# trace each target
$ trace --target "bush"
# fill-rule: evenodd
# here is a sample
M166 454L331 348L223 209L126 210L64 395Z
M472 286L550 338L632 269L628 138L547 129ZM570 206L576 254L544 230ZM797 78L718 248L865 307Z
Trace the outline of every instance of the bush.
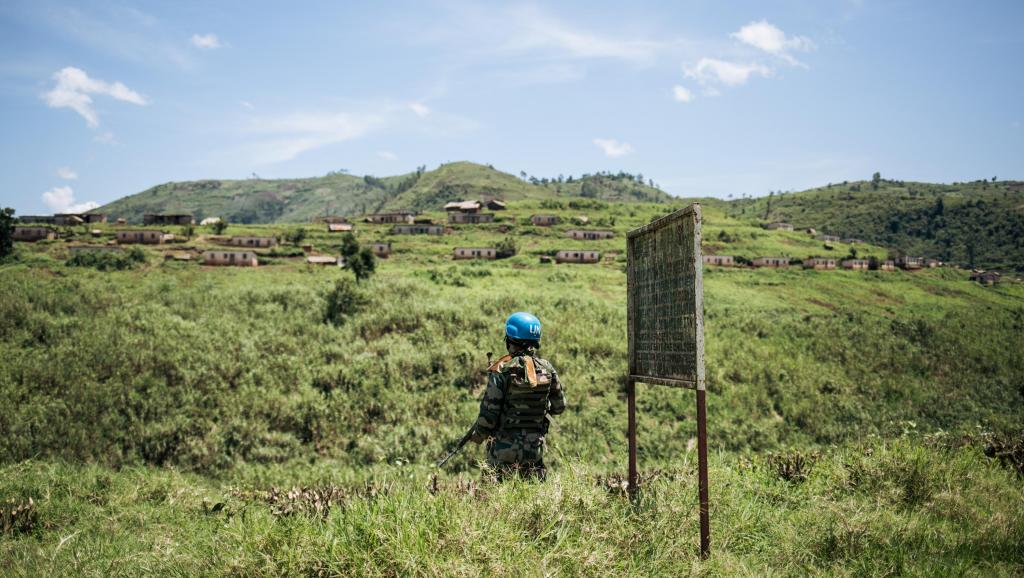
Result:
M146 262L146 252L136 246L129 251L99 250L85 250L76 252L67 262L67 266L78 267L91 267L101 271L124 270L132 269L141 264Z
M323 318L324 322L337 326L344 325L349 318L357 313L366 302L366 298L349 279L338 279L331 290L326 294L326 305Z

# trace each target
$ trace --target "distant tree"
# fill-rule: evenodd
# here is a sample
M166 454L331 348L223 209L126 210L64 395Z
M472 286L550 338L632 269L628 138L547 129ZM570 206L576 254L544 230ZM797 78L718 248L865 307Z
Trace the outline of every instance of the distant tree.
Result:
M346 261L356 256L360 249L360 246L354 235L349 231L342 236L340 250L341 255L346 258Z
M13 253L14 215L16 211L12 208L8 207L0 210L0 259L4 259Z
M215 221L212 225L215 234L219 235L223 233L227 229L229 224L225 218L222 217Z
M937 199L933 212L933 216L939 216L943 215L945 211L943 197L939 196Z
M368 279L375 272L376 264L376 258L372 251L368 248L361 248L356 255L346 261L358 282Z
M507 258L516 255L518 251L518 246L514 237L508 235L504 240L498 243L496 249L497 256L500 258Z
M772 198L774 197L774 191L770 191L768 199L766 203L766 208L764 216L764 220L768 220L771 207Z
M995 176L993 176L991 180L993 181L991 182L995 182L997 181L997 177Z
M286 235L286 239L292 243L297 245L304 241L307 235L307 232L305 228L299 227Z
M857 249L855 247L851 247L848 254L850 259L857 259L858 253Z
M528 174L524 171L521 170L519 174L521 179L525 180L528 178Z
M186 225L182 227L182 232L186 239L190 240L194 233L194 225L190 223L190 224Z
M879 172L875 172L872 177L872 190L878 190L881 180L881 176Z

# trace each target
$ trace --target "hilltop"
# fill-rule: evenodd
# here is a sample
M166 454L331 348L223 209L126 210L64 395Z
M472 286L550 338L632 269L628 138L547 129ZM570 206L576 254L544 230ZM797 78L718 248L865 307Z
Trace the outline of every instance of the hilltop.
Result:
M833 234L845 238L857 238L890 248L894 253L927 256L969 267L1024 269L1024 183L1009 181L976 181L968 183L940 184L880 179L832 184L800 192L731 201L727 204L729 214L735 217L788 222L799 228L814 227L821 233Z
M95 210L140 223L144 213L185 212L194 214L198 220L208 217L223 217L232 223L291 223L306 222L323 215L349 215L401 209L419 211L440 209L446 202L467 198L517 200L537 200L576 197L610 201L666 202L672 197L639 177L622 173L585 175L578 178L552 179L519 178L489 166L468 162L453 162L431 171L421 168L411 173L381 178L370 175L360 177L341 173L333 173L320 177L289 179L208 180L166 183L108 204Z

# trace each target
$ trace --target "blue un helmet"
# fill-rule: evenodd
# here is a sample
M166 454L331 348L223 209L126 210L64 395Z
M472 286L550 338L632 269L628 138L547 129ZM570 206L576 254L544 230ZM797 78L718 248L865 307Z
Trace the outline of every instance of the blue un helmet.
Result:
M533 341L539 344L541 337L541 324L539 319L532 314L525 312L515 312L507 319L505 327L505 333L507 338L520 341Z

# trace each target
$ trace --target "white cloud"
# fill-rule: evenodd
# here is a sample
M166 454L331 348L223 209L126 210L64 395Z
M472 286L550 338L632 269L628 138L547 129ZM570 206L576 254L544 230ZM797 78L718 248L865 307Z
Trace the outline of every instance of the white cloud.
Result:
M422 103L418 102L413 102L409 104L409 108L418 116L422 118L427 116L431 114L431 109L427 106Z
M76 204L73 191L70 186L60 186L45 192L41 195L43 202L55 213L79 213L88 211L96 208L100 205L96 202L90 201Z
M695 67L686 69L685 76L695 79L702 84L717 82L729 86L738 86L746 83L752 75L759 75L765 77L771 76L772 70L766 66L756 63L742 64L705 57L701 59Z
M51 108L70 108L84 118L89 126L95 129L99 124L99 117L92 105L92 99L90 95L97 94L107 95L117 100L138 105L146 105L147 101L143 96L119 82L110 83L91 78L83 70L73 67L66 67L55 73L53 77L56 81L56 87L41 96Z
M676 101L684 103L690 103L694 98L693 92L684 87L676 84L673 88L673 96Z
M213 33L201 35L199 34L193 34L190 40L192 45L203 50L209 50L221 48L222 45L218 37Z
M381 158L388 161L395 161L399 159L398 155L390 151L384 150L379 152L378 150L377 155Z
M113 133L109 131L105 131L96 135L93 140L96 142L106 144L119 144L115 137Z
M633 147L629 144L612 139L594 138L593 143L600 148L607 157L614 158L624 156L633 152Z
M252 162L259 164L277 163L291 160L303 153L321 147L358 138L385 124L386 116L378 113L358 114L343 112L334 113L299 113L287 115L278 118L258 119L248 131L264 138L248 146L248 155Z
M69 167L59 167L56 172L59 177L66 180L74 180L78 179L79 175L76 171Z
M518 50L544 48L558 50L571 57L580 58L608 58L638 62L649 61L660 47L658 43L647 41L621 40L574 28L535 6L526 6L513 9L504 24L510 34L506 48Z
M240 101L240 105L247 110L254 110L255 106L250 102L245 100L241 100L243 101Z
M731 36L744 43L775 56L781 57L791 64L799 65L798 61L790 55L790 51L809 51L815 47L814 43L808 38L800 36L788 36L780 29L764 20L752 22L742 27L739 31L735 32Z

